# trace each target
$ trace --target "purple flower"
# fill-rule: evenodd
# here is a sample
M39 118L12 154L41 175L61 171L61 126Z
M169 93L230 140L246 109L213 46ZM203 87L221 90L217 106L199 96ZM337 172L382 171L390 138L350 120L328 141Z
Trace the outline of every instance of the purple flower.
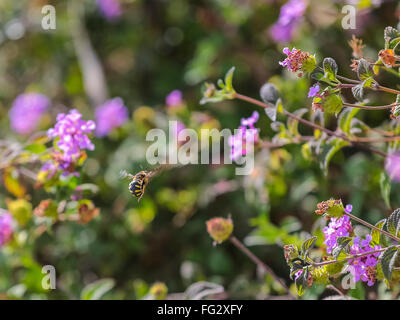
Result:
M320 86L317 84L313 85L315 86L310 87L308 95L308 97L314 97L318 95L316 94L318 94L320 90Z
M294 31L297 29L305 10L307 6L306 2L302 0L291 0L281 7L279 18L276 23L271 27L269 31L271 36L275 42L282 43L290 42L292 39Z
M351 204L347 204L349 205L346 205L345 210L346 213L350 214L352 212L353 206Z
M67 114L62 113L57 116L57 122L54 128L48 130L48 136L54 139L58 138L57 145L60 151L56 150L52 156L53 163L47 163L43 166L42 170L50 172L56 168L66 170L70 173L72 173L73 167L76 162L81 156L81 150L83 149L94 150L94 146L88 136L96 127L95 123L91 120L87 121L81 119L82 115L75 108Z
M178 90L173 90L172 92L168 94L166 98L166 102L167 106L171 107L174 106L180 105L182 102L182 92Z
M37 128L40 119L42 115L46 112L50 105L50 101L47 96L37 93L25 93L19 95L14 101L12 107L9 112L9 116L11 124L11 128L17 133L26 135L31 133Z
M246 143L256 143L258 140L258 129L255 128L254 125L258 120L259 116L258 112L254 111L251 117L247 118L241 118L241 125L238 129L236 134L229 137L228 143L231 147L231 159L235 161L241 157L247 154L248 150L246 150Z
M97 4L99 8L103 15L104 16L109 20L113 20L119 18L122 14L122 12L120 4L118 0L97 0Z
M287 55L287 57L284 61L280 61L279 64L284 67L285 67L290 71L295 73L302 70L303 68L303 63L312 58L314 58L308 52L304 52L299 49L294 48L291 50L287 47L283 48L283 53Z
M376 278L376 267L375 267L378 263L378 259L381 253L380 251L376 253L372 254L353 259L349 261L349 272L353 275L355 283L361 280L364 282L367 282L368 286L372 286L375 282ZM354 255L381 249L381 247L377 246L371 247L370 243L372 239L371 235L367 235L365 240L358 237L354 238L353 244L350 248L350 254Z
M324 227L323 230L325 240L324 243L326 245L328 254L331 254L333 250L336 246L338 237L349 236L353 229L351 224L350 217L346 216L342 216L341 218L331 218L328 226Z
M397 152L390 155L386 158L385 164L385 168L390 178L396 182L400 182L400 152Z
M121 98L118 97L107 101L102 105L96 108L95 112L96 124L96 135L100 137L105 136L111 131L115 128L122 126L128 119L128 110L124 104Z
M12 230L12 221L13 221L12 217L10 213L7 212L1 215L0 216L0 246L3 246L11 237L13 231Z

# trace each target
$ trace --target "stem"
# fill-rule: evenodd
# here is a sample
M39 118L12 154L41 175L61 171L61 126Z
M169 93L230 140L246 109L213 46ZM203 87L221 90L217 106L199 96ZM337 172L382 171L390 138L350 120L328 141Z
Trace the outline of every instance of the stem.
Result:
M400 94L400 91L398 90L393 89L385 87L378 85L376 89L377 90L383 91L385 92L392 93L397 95Z
M392 107L400 105L400 103L393 103L388 105L378 106L365 106L354 104L347 103L343 102L343 105L346 106L354 108L357 108L369 110L376 110L391 109Z
M361 137L357 137L356 140L358 142L378 143L379 142L389 142L396 141L400 140L400 136L393 136L391 137L385 137L375 138Z
M316 263L314 261L312 264L313 267L319 267L325 265L331 264L339 262L347 261L353 259L376 253L382 252L386 250L388 248L381 248L383 249L379 249L366 252L353 255L349 257L347 257L342 260L333 260ZM400 247L400 246L396 246L399 247Z
M273 272L271 268L264 263L256 256L243 244L235 237L231 236L229 239L234 245L259 267L274 278L274 280L278 282L294 300L295 299L297 298L291 293L289 289L283 281Z
M345 212L345 215L347 215L352 219L366 226L371 229L375 230L387 236L400 243L400 238L397 237L388 232L377 227L355 216L349 213Z
M328 134L328 135L337 137L348 142L354 146L358 146L359 147L370 151L380 155L383 157L387 157L387 154L379 150L361 145L355 141L352 140L343 135L330 130L324 127L318 125L314 123L299 117L291 113L284 109L284 114L289 117L303 123L304 124L315 129L320 130ZM268 108L273 106L264 103L260 101L244 95L236 93L235 98L254 104L264 108Z

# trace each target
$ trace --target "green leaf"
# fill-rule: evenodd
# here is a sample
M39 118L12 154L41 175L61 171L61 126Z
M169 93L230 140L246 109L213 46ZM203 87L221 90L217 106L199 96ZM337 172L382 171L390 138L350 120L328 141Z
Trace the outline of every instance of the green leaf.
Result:
M25 147L24 150L28 151L35 154L40 154L46 151L46 146L42 144L36 143L32 144L31 144Z
M391 180L390 178L385 171L382 171L380 178L380 186L381 194L384 200L386 205L389 209L391 208L390 203L390 198L391 184Z
M301 296L304 294L305 290L307 287L308 271L308 267L304 267L303 270L303 271L295 281L296 289L298 295Z
M341 97L337 94L332 94L323 99L322 106L325 112L329 113L330 114L334 114L337 116L342 109L343 107L343 102Z
M387 228L390 233L396 236L398 235L400 228L400 208L398 208L391 214L387 220Z
M232 86L233 74L236 67L232 67L225 75L225 83L220 79L216 82L220 89L217 89L214 85L209 83L205 83L205 89L203 92L203 96L201 100L200 99L200 104L204 104L210 102L217 102L230 99L234 99L236 93Z
M395 246L390 246L392 247L389 247L383 252L381 256L380 263L381 264L383 273L386 279L391 280L392 274L397 256L399 251Z
M271 107L265 108L265 112L269 118L273 121L276 121L277 111L278 113L278 107L281 103L280 95L278 90L277 89L274 84L268 83L266 83L261 87L260 92L260 96L263 101Z
M314 245L317 238L318 237L314 236L313 237L306 240L302 243L301 250L301 254L304 260L308 256L309 252L309 251Z
M260 96L263 101L268 104L275 105L280 97L280 94L275 85L271 83L265 83L260 89Z
M105 294L113 288L115 284L115 282L113 279L109 278L110 279L101 279L92 283L88 285L82 290L81 295L81 299L84 300L98 300Z
M339 138L335 138L328 144L324 144L322 152L319 156L320 160L320 166L326 175L328 171L328 167L330 162L333 157L338 151L344 147L349 145L349 143Z
M359 101L363 101L364 97L364 87L362 83L359 84L351 88L351 90L355 99Z
M336 78L338 68L337 64L333 58L328 57L323 60L324 77L325 77L331 81L338 82Z
M339 125L339 127L342 131L342 132L348 136L350 133L352 120L355 116L360 110L359 108L345 108L344 110L339 117L338 121Z
M382 233L378 231L373 229L372 229L371 233L372 241L374 245L379 245L381 241L380 241ZM376 227L382 230L386 222L386 219L383 219L379 221L375 224L375 228Z
M360 80L365 80L369 78L373 78L373 74L370 63L366 60L362 58L358 61L357 75Z
M352 239L351 237L338 237L337 240L337 244L332 253L334 259L337 259L341 252L348 246Z
M287 123L287 127L292 136L296 137L300 136L300 134L298 130L298 125L299 121L295 119L291 118L288 118ZM302 108L297 110L292 114L300 118L307 112L308 112L308 109L304 108Z
M389 47L390 42L396 38L400 36L398 30L390 26L387 26L384 31L385 49L388 49Z
M233 76L235 69L235 67L231 67L231 69L226 73L225 78L225 89L230 92L233 91L234 91L233 86Z

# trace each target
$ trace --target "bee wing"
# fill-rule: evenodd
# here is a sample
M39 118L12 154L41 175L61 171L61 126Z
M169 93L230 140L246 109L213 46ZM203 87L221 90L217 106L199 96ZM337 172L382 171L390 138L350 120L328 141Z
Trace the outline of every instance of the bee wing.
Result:
M130 174L125 170L121 170L120 173L120 179L122 179L127 178L127 177L132 179L134 176Z

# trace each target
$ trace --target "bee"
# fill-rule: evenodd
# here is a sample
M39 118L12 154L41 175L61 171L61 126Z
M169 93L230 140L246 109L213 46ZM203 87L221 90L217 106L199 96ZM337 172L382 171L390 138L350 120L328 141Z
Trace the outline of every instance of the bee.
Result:
M121 171L121 177L123 178L127 177L132 180L129 184L129 192L133 195L138 198L138 202L140 200L144 194L145 190L146 187L149 181L149 172L147 171L141 171L135 175L129 174L125 170Z

